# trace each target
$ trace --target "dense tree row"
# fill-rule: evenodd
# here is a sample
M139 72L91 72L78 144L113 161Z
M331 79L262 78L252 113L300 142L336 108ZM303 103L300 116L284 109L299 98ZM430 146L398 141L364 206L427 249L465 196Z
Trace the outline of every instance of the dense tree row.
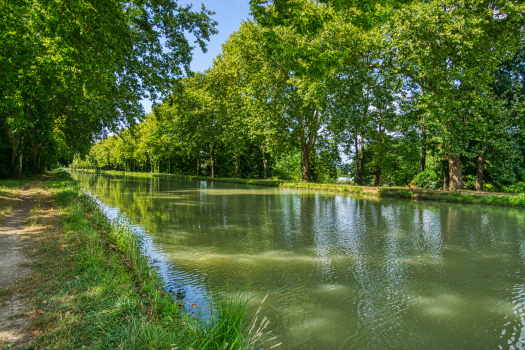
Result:
M190 7L179 6L175 0L117 0L0 0L0 177L15 176L40 172L45 166L55 165L60 158L87 153L92 142L105 133L133 123L144 114L140 99L161 97L169 94L190 62L192 47L183 34L192 32L203 50L206 42L214 31L215 22L210 19L211 13L203 8L200 12L193 12Z
M365 16L359 7L344 7L344 2L299 1L287 1L284 8L277 3L251 3L255 21L247 21L229 38L210 70L182 79L177 91L164 100L144 122L96 144L87 158L77 157L73 166L124 168L132 170L149 168L153 171L244 177L279 177L292 180L327 181L337 176L336 168L350 174L356 183L366 185L403 185L411 182L422 187L468 188L482 190L484 181L490 184L489 189L512 189L512 184L525 180L525 152L523 108L524 95L524 5L516 1L438 1L412 2L399 7L389 7L388 3L374 3L375 12L381 19L374 24L375 16ZM341 166L340 152L348 156L349 162Z

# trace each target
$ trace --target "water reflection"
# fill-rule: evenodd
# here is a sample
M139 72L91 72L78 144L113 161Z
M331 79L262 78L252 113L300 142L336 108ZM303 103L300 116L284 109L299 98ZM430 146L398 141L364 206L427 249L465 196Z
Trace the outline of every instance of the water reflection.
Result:
M525 288L523 261L525 250L523 210L387 199L373 200L327 193L164 178L143 178L73 173L83 186L107 205L122 211L138 226L147 232L153 257L164 262L161 269L171 287L183 293L190 302L204 295L211 285L221 286L224 279L239 286L250 284L252 292L270 293L264 313L272 318L284 349L458 349L524 348Z

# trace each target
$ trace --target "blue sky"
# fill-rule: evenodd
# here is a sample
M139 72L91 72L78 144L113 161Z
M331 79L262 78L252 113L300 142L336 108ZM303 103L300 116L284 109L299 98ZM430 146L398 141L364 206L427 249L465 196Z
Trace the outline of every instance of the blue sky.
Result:
M198 45L193 52L193 59L191 65L192 71L203 71L211 66L214 58L221 52L221 46L228 38L228 37L240 27L241 21L250 17L249 0L211 0L189 1L181 0L179 4L193 4L194 10L200 10L202 2L207 9L217 13L212 18L218 22L217 28L219 33L213 36L208 44L208 52L203 54ZM142 103L147 114L151 111L151 102L143 99Z

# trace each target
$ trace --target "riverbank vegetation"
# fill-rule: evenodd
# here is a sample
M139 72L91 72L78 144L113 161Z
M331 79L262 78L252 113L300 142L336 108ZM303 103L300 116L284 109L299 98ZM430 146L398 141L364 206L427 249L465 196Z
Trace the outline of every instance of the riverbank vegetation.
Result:
M74 181L62 171L44 182L37 182L32 191L36 203L31 211L29 230L31 234L25 253L31 258L31 277L1 293L0 298L15 293L22 293L31 305L33 322L31 330L36 337L36 346L48 349L80 349L84 348L103 349L250 349L261 342L264 334L248 333L255 321L257 330L261 319L249 321L248 316L252 315L249 297L243 293L231 291L227 294L216 294L207 304L195 305L189 313L180 305L185 304L164 290L164 283L154 267L143 254L141 237L130 230L124 222L110 222L100 210L95 202L81 192L78 183Z
M374 3L367 22L357 21L366 13L355 7L338 8L339 2L290 1L281 9L277 3L252 4L254 19L248 20L224 43L222 52L208 71L189 75L180 81L177 92L166 97L143 122L95 144L87 155L77 155L71 165L77 168L110 169L231 178L251 178L330 183L338 176L350 176L358 186L413 186L429 189L523 192L525 187L524 52L524 4L513 1L412 2L388 11L385 4ZM381 21L370 14L385 10Z
M478 204L485 204L499 206L508 206L525 207L525 193L520 194L458 190L453 191L399 187L387 187L357 186L350 183L333 183L293 182L289 182L278 180L247 179L225 178L213 178L201 176L181 175L175 174L144 172L130 172L110 170L102 170L86 169L82 172L122 176L154 178L168 178L191 180L200 180L262 186L271 186L285 188L316 190L335 192L346 194L356 194L366 196L370 198L377 197L384 197L401 198L417 200L429 200L447 202Z

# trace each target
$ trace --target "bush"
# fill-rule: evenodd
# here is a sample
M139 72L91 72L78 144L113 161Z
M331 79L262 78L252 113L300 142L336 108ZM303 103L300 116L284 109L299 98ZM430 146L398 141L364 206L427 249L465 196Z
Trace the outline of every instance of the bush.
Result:
M476 176L470 175L464 175L463 178L463 184L465 189L468 190L476 190Z
M297 182L302 180L302 160L300 151L289 155L284 155L276 159L276 162L273 168L272 175L277 177L277 178L289 181Z
M435 189L439 188L441 183L441 181L437 173L430 169L426 169L426 170L422 172L415 176L411 182L413 184L420 188Z
M492 184L488 183L484 183L483 188L484 192L497 192L497 188Z
M517 183L507 186L502 186L502 192L511 193L525 193L525 182L517 182Z

